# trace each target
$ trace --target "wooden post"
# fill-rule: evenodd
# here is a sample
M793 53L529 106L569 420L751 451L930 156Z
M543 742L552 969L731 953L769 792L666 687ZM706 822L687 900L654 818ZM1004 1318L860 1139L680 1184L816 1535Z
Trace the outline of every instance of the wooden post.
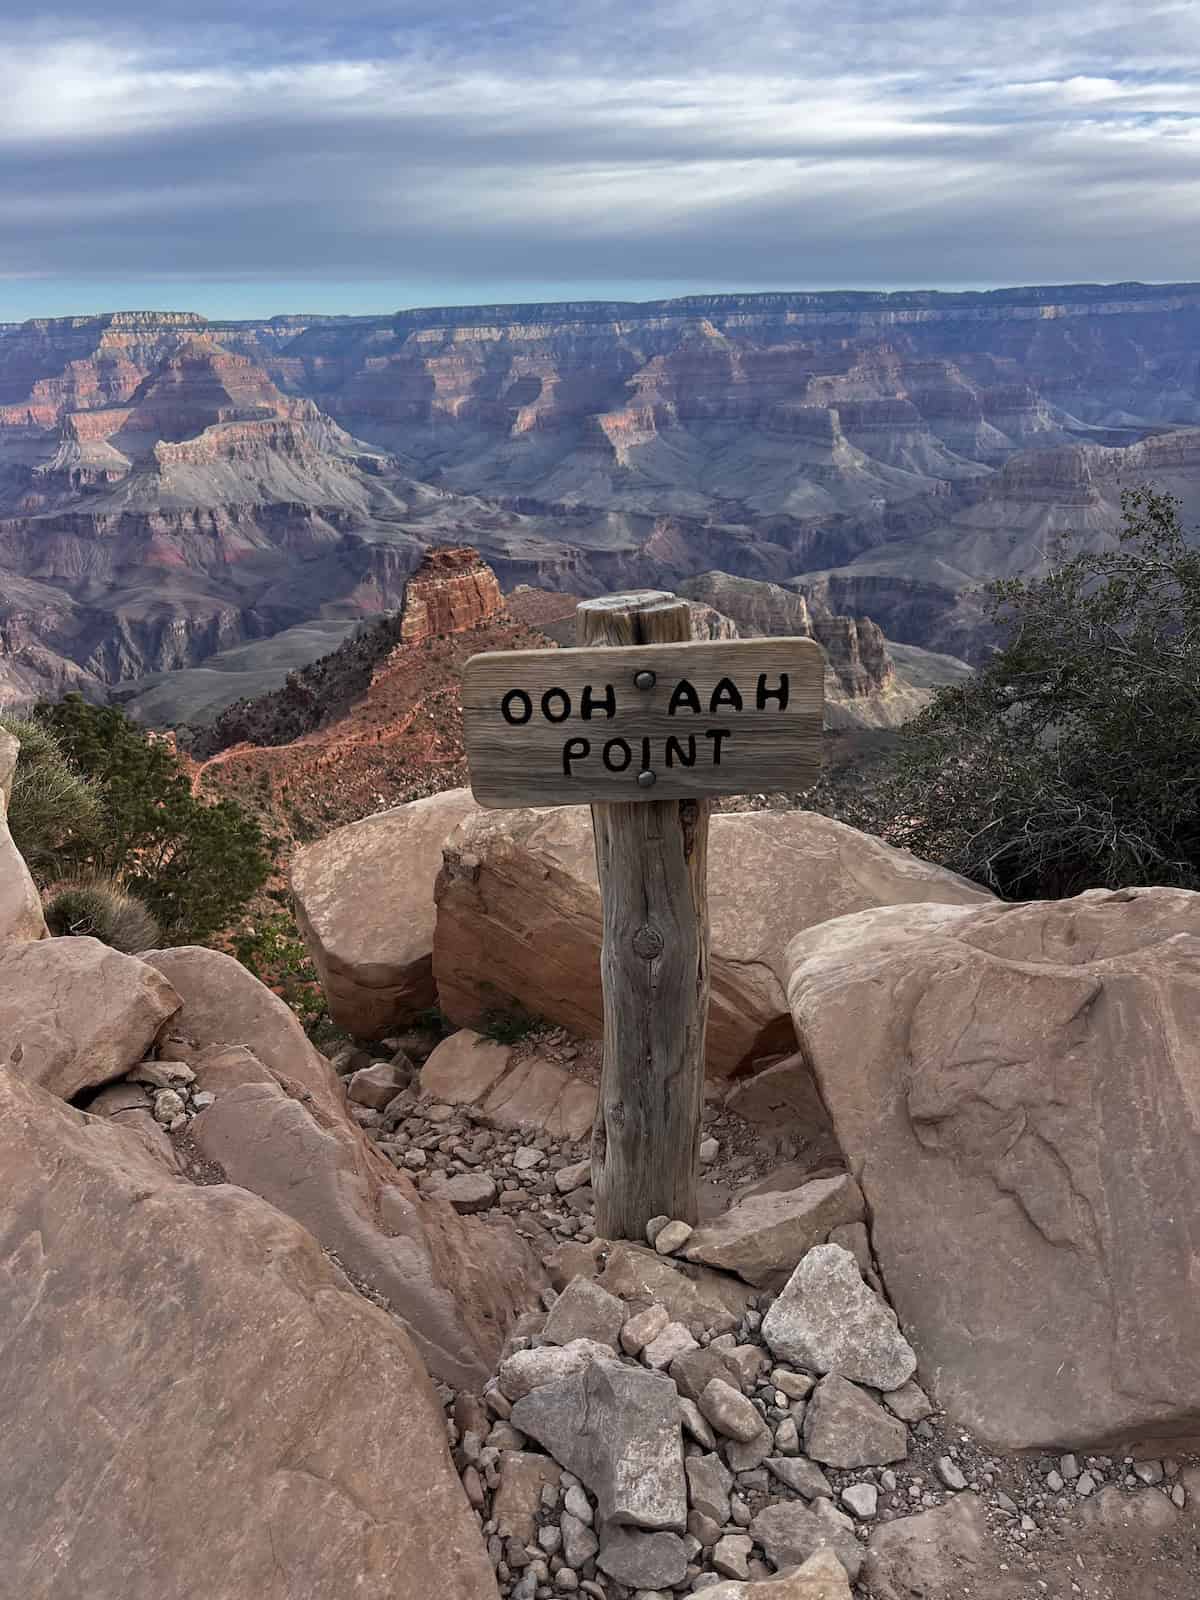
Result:
M593 803L592 812L603 920L602 969L604 1032L602 1078L592 1145L592 1172L596 1203L596 1232L600 1237L644 1239L646 1222L658 1214L694 1223L697 1219L697 1175L709 991L709 937L706 884L709 803L705 798L661 801ZM582 646L614 646L684 642L691 638L689 604L671 593L640 591L581 603L577 609L577 642Z

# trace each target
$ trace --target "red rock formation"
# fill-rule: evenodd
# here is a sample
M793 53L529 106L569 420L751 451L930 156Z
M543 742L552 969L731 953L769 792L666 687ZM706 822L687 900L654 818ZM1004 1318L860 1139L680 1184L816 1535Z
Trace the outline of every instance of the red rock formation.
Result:
M504 603L495 574L472 548L439 547L429 550L421 565L408 581L404 597L401 639L406 646L440 636L465 631L503 613Z

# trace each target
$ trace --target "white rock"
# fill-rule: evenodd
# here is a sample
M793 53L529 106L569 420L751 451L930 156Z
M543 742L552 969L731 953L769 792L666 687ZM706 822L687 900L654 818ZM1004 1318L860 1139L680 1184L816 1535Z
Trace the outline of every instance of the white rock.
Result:
M875 1485L868 1483L849 1485L841 1494L841 1500L857 1519L870 1520L876 1516L878 1503L878 1491Z
M864 1282L854 1257L838 1245L820 1245L808 1251L764 1319L761 1334L776 1356L824 1373L835 1372L851 1380L884 1391L897 1389L913 1376L917 1357L900 1332L895 1314Z
M654 1241L654 1247L659 1255L672 1255L686 1245L694 1230L688 1223L678 1220L672 1220L658 1232Z
M641 1353L641 1358L646 1365L656 1370L663 1370L680 1355L700 1347L688 1328L683 1323L673 1322L667 1324L659 1334L645 1345Z

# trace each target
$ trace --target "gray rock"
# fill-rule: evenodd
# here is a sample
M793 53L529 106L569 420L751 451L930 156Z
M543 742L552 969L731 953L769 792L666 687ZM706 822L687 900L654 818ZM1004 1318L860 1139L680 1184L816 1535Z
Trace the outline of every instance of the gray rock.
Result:
M699 1227L691 1237L686 1252L687 1259L732 1272L757 1287L780 1288L808 1251L825 1240L833 1226L863 1217L864 1199L855 1180L843 1173L837 1177L815 1180L793 1189L749 1195L712 1222Z
M1090 1472L1085 1471L1080 1475L1075 1484L1075 1494L1081 1498L1086 1498L1095 1492L1097 1486L1095 1478Z
M511 1401L518 1401L539 1387L558 1382L580 1371L597 1361L613 1364L615 1359L611 1348L588 1340L577 1340L565 1346L547 1346L515 1352L501 1364L498 1375L499 1389Z
M1080 1471L1076 1456L1072 1454L1068 1454L1060 1458L1059 1469L1064 1479L1073 1480L1078 1477Z
M749 1578L748 1560L753 1546L753 1537L743 1534L724 1536L715 1546L712 1553L712 1564L715 1570L725 1577L745 1580Z
M681 1355L698 1348L697 1342L687 1327L679 1322L671 1322L666 1325L659 1334L645 1345L641 1353L641 1359L649 1366L658 1371L664 1370Z
M742 1443L747 1443L756 1438L764 1426L762 1417L750 1401L730 1383L720 1378L714 1378L706 1385L697 1402L702 1415L711 1423L718 1433Z
M791 1400L806 1400L815 1385L816 1379L807 1374L800 1374L778 1367L771 1371L771 1383Z
M903 1422L889 1414L863 1391L839 1375L831 1373L824 1378L814 1391L805 1417L804 1441L807 1454L821 1463L845 1469L884 1464L904 1459L908 1454L907 1429Z
M614 1521L644 1529L684 1529L687 1504L677 1392L669 1377L609 1361L593 1361L581 1370L531 1390L513 1406L512 1422L541 1445L597 1496L602 1526Z
M820 1245L808 1252L767 1314L762 1325L762 1335L776 1356L827 1374L831 1372L884 1391L895 1390L911 1378L916 1368L916 1356L900 1332L895 1313L864 1283L853 1255L837 1245Z
M841 1561L851 1582L857 1580L863 1559L863 1550L856 1536L852 1519L836 1510L831 1501L821 1499L811 1508L795 1501L773 1503L757 1514L751 1523L750 1534L763 1547L771 1564L777 1571L802 1564L818 1550L828 1549Z
M756 1469L773 1454L774 1442L770 1429L764 1423L759 1432L751 1440L744 1442L728 1439L723 1442L724 1455L731 1469L738 1474Z
M795 1417L788 1416L776 1427L774 1441L775 1449L782 1455L798 1455L800 1450L799 1433Z
M936 1469L939 1479L946 1488L956 1492L966 1489L967 1479L955 1461L950 1456L941 1456L936 1463Z
M651 1247L655 1247L658 1235L672 1220L666 1216L660 1215L652 1218L647 1222L645 1230L646 1240Z
M683 1353L671 1362L669 1371L681 1395L697 1403L708 1383L717 1378L740 1387L740 1376L726 1357L730 1353L710 1346Z
M593 1522L593 1513L591 1505L584 1490L577 1484L572 1483L566 1489L564 1496L564 1511L590 1527Z
M529 1172L544 1164L546 1160L546 1153L531 1146L524 1146L517 1150L513 1156L512 1165L517 1172Z
M591 1527L569 1511L564 1511L560 1523L562 1538L563 1557L569 1567L577 1570L596 1555L599 1545Z
M144 1061L125 1075L127 1080L161 1089L170 1089L195 1082L195 1072L184 1062L165 1060L161 1061Z
M154 1096L153 1118L162 1126L169 1127L185 1112L185 1105L180 1095L171 1089L159 1090Z
M621 1348L630 1356L637 1356L646 1345L665 1329L671 1319L665 1307L656 1304L630 1317L623 1325L620 1336Z
M898 1417L907 1423L915 1424L928 1418L933 1414L933 1407L928 1397L916 1382L911 1379L898 1388L883 1395L884 1404Z
M694 1510L689 1513L687 1526L688 1534L696 1538L702 1548L713 1548L722 1535L721 1525L701 1512Z
M733 1476L716 1453L689 1456L685 1461L689 1501L692 1507L719 1524L725 1524L730 1519L730 1493L733 1483Z
M769 1364L768 1358L763 1350L756 1344L739 1344L723 1352L725 1360L735 1369L739 1386L745 1391L753 1387L759 1380Z
M635 1589L651 1587L672 1587L685 1581L688 1565L686 1550L678 1535L668 1532L645 1532L621 1526L607 1527L597 1557L597 1566L612 1578Z
M832 1499L834 1491L819 1466L805 1457L789 1458L768 1457L765 1464L771 1473L788 1487L810 1500L821 1498Z
M678 1251L688 1242L694 1231L691 1225L679 1220L672 1220L663 1228L659 1230L654 1240L654 1248L659 1255L669 1255Z
M616 1349L624 1321L626 1309L623 1303L590 1279L577 1275L567 1285L558 1297L550 1311L542 1335L547 1344L565 1346L579 1339L587 1339Z
M680 1420L685 1431L706 1450L714 1450L716 1446L715 1434L700 1412L694 1401L681 1395L679 1401Z
M878 1489L873 1483L862 1483L849 1486L842 1491L840 1499L855 1517L861 1520L871 1520L876 1516L878 1505Z
M383 1110L403 1086L395 1070L389 1063L379 1062L356 1071L347 1079L347 1097L350 1102L375 1110Z
M590 1182L591 1176L591 1163L589 1159L559 1169L554 1175L555 1189L561 1194L568 1194Z
M1052 1469L1047 1475L1046 1480L1047 1489L1054 1494L1061 1493L1065 1486L1064 1480L1057 1470Z
M700 1165L709 1165L716 1161L719 1154L720 1147L717 1139L710 1137L700 1143L698 1154Z
M498 1191L494 1180L485 1173L471 1173L453 1175L421 1191L431 1197L448 1201L457 1213L471 1214L489 1209L495 1204Z
M1134 1463L1133 1474L1144 1485L1155 1485L1161 1483L1165 1475L1162 1462L1157 1460Z

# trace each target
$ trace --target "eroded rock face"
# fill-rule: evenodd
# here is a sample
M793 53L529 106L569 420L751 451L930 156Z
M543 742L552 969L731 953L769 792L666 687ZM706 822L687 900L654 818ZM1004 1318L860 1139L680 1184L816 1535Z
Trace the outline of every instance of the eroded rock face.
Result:
M1194 1109L1200 1096L1200 1060L1191 1044L1200 1029L1200 896L1177 889L1089 892L1067 901L974 909L933 905L862 912L799 936L790 946L790 995L797 1029L873 1218L872 1240L886 1287L935 1397L954 1419L996 1446L1114 1447L1139 1438L1194 1437L1200 1430L1200 1358L1189 1299L1179 1291L1195 1268L1195 1196L1200 1190L1200 1142ZM1070 1342L1045 1338L1048 1305Z
M298 923L320 977L334 1021L357 1037L380 1037L432 1006L436 1000L432 963L435 910L433 892L446 839L463 818L477 809L468 789L448 791L362 819L296 851L290 873Z
M5 1512L0 1521L0 1566L6 1587L30 1599L205 1600L236 1594L323 1599L343 1593L349 1572L363 1600L392 1600L397 1593L438 1595L446 1600L496 1600L495 1579L447 1450L444 1419L421 1361L399 1323L356 1293L305 1229L252 1194L231 1185L196 1187L177 1178L131 1133L111 1121L85 1117L0 1068L0 1347L0 1425L5 1441ZM347 1381L348 1364L370 1372L370 1382Z
M478 1026L488 1013L517 1005L590 1037L600 1037L602 1012L599 966L600 912L590 814L583 806L485 813L466 819L446 843L444 869L438 880L434 970L442 1010L460 1026ZM930 901L985 905L992 898L972 883L813 812L764 812L713 816L710 833L708 894L711 926L711 992L707 1063L710 1074L726 1076L748 1058L795 1046L784 997L784 947L793 933L849 911L885 904ZM539 929L536 944L527 935L531 926Z
M504 611L504 603L495 574L474 549L463 547L441 547L428 553L406 585L403 605L402 640L411 643L449 633L464 631Z
M88 936L4 944L0 949L0 1065L64 1099L122 1076L143 1057L161 1028L179 1010L180 998L162 975L138 959L116 951Z
M385 1296L405 1322L433 1374L459 1386L477 1384L492 1370L509 1322L536 1298L543 1279L536 1262L509 1225L458 1216L449 1202L419 1196L409 1179L381 1156L346 1113L341 1086L327 1061L311 1046L293 1012L235 961L217 951L187 947L151 953L146 959L170 974L184 1005L172 1024L171 1052L194 1067L199 1087L216 1095L215 1103L193 1120L190 1134L205 1156L221 1165L230 1180L262 1196L302 1223L355 1274Z
M19 753L19 741L0 728L0 942L39 940L48 935L37 888L26 864L12 839L7 820L7 809Z

